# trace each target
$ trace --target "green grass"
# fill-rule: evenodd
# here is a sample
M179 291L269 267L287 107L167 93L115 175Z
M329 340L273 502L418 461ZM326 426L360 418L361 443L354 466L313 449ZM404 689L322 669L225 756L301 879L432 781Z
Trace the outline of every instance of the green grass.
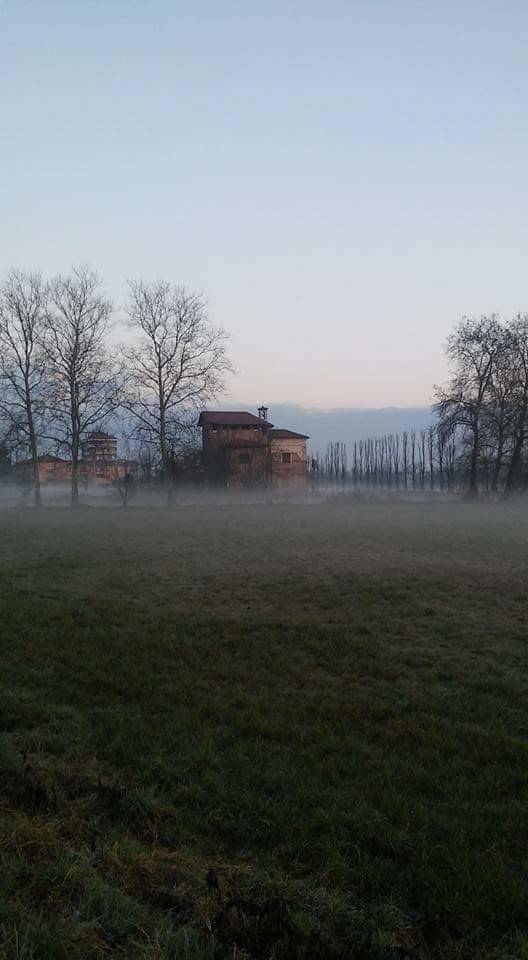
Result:
M300 507L230 506L151 510L21 511L0 514L0 720L0 960L80 960L86 958L340 958L528 958L528 716L527 629L528 517L514 508L369 504Z

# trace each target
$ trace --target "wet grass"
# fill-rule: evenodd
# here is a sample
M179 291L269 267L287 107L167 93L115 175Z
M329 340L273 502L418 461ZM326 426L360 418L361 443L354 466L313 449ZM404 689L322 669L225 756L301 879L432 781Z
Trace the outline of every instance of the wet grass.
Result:
M171 515L163 511L46 511L40 516L14 511L1 514L0 575L1 672L0 677L0 956L3 960L104 958L316 958L479 957L500 960L528 957L528 921L526 839L528 825L527 518L516 510L388 505L298 507L188 508Z

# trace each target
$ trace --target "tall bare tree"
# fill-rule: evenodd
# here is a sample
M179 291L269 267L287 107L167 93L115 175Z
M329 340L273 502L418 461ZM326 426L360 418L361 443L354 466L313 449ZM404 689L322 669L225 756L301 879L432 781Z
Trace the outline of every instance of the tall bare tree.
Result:
M497 316L493 314L479 319L465 317L448 339L446 352L452 368L451 380L446 388L435 388L436 402L433 409L439 417L443 430L463 427L469 441L468 497L476 497L478 493L478 471L483 439L483 422L490 388L498 355L503 342L503 332Z
M105 339L112 313L111 303L101 294L101 282L97 274L85 266L74 267L69 276L58 276L51 282L48 309L48 320L44 336L44 345L49 367L54 427L53 439L70 452L72 464L71 481L71 506L77 506L79 501L79 467L82 436L96 427L102 427L115 410L118 402L115 373L105 345Z
M513 328L507 325L502 332L500 347L495 359L493 373L489 386L482 420L483 426L483 445L486 445L488 454L487 471L491 468L491 491L494 495L498 491L508 450L512 445L512 434L516 420L516 409L519 366L516 345L516 337L513 333Z
M170 498L173 486L175 457L190 439L195 412L219 393L223 386L224 376L231 368L226 349L227 333L209 322L203 298L198 294L190 292L183 287L160 280L156 282L130 281L127 310L130 328L138 335L137 343L124 350L127 373L126 407L135 420L137 437L155 447Z
M435 479L434 474L434 465L435 443L435 428L432 426L427 429L427 444L428 452L429 474L429 479L431 492L434 492L434 483Z
M409 470L408 457L408 440L409 438L408 431L404 430L402 436L402 454L403 462L402 467L403 471L404 487L406 490L408 487L408 474Z
M0 411L5 422L9 436L20 443L29 450L32 466L34 501L36 506L41 506L41 494L39 472L39 430L44 412L45 400L46 365L44 352L41 347L45 320L48 294L46 285L39 274L10 270L0 292Z
M528 435L528 314L516 316L509 324L506 335L508 345L509 367L511 372L512 416L512 448L504 485L504 492L506 497L510 496L514 490L520 469L522 456Z

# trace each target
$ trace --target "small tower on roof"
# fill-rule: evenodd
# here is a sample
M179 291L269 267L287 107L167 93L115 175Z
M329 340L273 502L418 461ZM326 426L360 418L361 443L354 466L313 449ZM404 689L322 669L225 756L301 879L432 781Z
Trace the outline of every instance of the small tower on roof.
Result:
M258 411L259 419L263 420L267 420L268 414L268 410L269 408L263 405L258 408Z

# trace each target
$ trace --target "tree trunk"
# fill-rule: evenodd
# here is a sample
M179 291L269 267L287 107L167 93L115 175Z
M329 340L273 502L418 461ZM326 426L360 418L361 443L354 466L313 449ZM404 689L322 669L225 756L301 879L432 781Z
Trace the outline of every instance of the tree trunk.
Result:
M34 503L36 508L40 508L42 505L41 490L39 468L38 455L32 446L32 457L33 479Z
M497 493L501 469L502 469L502 465L504 448L504 437L502 429L499 434L498 441L497 452L493 472L491 484L491 491L493 494Z
M163 480L166 485L167 495L167 505L171 506L174 501L173 467L172 458L167 445L166 418L166 407L164 397L161 367L158 362L158 395L159 417L159 431L160 449L163 474Z
M72 462L71 485L71 505L74 509L79 506L79 487L78 476L79 458L78 439L76 438L72 445Z
M474 430L473 444L471 454L469 474L469 483L467 495L468 499L475 499L478 495L478 466L480 439L479 434L477 429Z
M30 444L32 465L33 479L34 503L36 508L40 508L42 504L40 480L37 442L34 425L32 409L30 403L28 403L27 412L28 425Z
M514 490L514 486L521 463L522 454L525 438L526 422L528 411L528 397L524 397L517 426L515 441L510 461L507 472L504 489L504 497L507 498L511 496Z
M521 458L524 441L524 437L523 433L518 433L516 437L515 442L507 472L504 489L504 497L507 498L513 494L516 480L521 463Z

